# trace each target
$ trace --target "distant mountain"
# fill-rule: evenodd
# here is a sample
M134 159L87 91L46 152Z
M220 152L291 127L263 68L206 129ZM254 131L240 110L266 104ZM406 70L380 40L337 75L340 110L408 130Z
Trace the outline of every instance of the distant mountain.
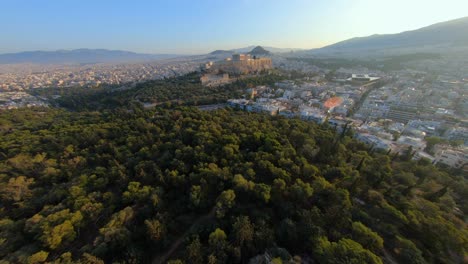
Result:
M271 52L267 50L260 46L258 46L256 47L249 52L249 54L254 55L270 55L271 53Z
M362 37L354 38L333 44L319 49L311 50L310 53L340 53L363 52L398 51L443 51L449 48L455 48L468 47L468 17L467 17L440 23L419 29L396 34L374 35L366 37Z
M236 52L232 50L216 50L208 54L213 55L218 55L233 54Z
M136 62L170 58L178 57L177 55L167 54L142 54L126 51L98 49L77 49L75 50L41 51L33 51L5 54L0 54L0 64L30 63L45 64L82 64L105 63L130 62Z
M238 53L249 53L254 49L259 46L252 45L247 47L229 50L216 50L210 53L210 55L222 55ZM293 48L280 48L270 47L264 46L263 48L268 51L272 53L286 53L299 51L303 51L303 49Z
M272 53L286 53L299 51L303 51L303 49L293 48L279 48L267 46L261 46L265 49L271 52ZM254 45L250 46L232 50L238 53L247 53L251 51L253 49L259 46L260 45Z

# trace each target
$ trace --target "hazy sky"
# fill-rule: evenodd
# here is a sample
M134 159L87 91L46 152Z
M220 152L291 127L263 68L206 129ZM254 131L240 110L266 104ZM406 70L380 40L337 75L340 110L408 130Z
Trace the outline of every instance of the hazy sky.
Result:
M315 48L353 37L387 33L395 33L418 28L442 21L468 16L468 0L277 0L102 0L0 0L0 53L34 50L48 50L86 48L95 48L118 49L149 53L195 53L257 45L291 48Z

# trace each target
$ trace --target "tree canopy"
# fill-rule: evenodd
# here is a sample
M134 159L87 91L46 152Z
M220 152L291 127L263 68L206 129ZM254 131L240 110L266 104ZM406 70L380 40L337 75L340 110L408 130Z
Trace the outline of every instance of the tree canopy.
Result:
M0 112L0 257L4 263L108 263L117 262L148 263L159 258L174 263L243 263L268 257L276 263L293 263L302 259L314 260L318 263L382 263L390 259L406 263L461 263L467 257L468 237L466 222L468 187L462 171L446 171L430 164L389 157L386 153L372 152L348 135L338 135L329 127L304 121L224 109L208 112L185 106L144 109L138 105L97 111L69 111L53 108L23 109Z

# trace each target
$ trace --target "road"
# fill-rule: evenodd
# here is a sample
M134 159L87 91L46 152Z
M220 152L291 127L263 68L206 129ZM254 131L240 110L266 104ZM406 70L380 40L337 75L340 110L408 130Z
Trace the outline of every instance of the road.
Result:
M154 257L152 263L155 264L162 264L166 262L178 248L191 233L191 232L195 231L198 226L204 222L214 218L215 214L215 207L213 207L209 213L201 216L195 220L193 224L180 236L174 241L169 249L162 255Z
M227 104L223 103L221 104L204 105L197 106L197 108L203 111L211 111L226 107Z

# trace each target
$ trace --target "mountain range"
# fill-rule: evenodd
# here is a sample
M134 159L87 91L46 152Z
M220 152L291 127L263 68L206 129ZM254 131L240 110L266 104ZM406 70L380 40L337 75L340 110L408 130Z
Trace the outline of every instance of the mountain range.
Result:
M41 64L82 64L105 63L132 62L138 62L172 58L180 56L181 55L167 54L142 54L133 52L116 50L96 49L77 49L73 50L43 51L29 51L17 53L0 54L0 64L32 63Z
M325 54L368 53L384 53L398 52L403 53L407 52L432 51L443 53L461 49L468 49L468 17L462 18L435 24L415 30L407 31L395 34L374 35L366 37L359 37L346 40L322 48L307 51L307 53L316 54Z
M359 37L346 40L319 49L305 50L298 49L252 46L229 50L217 50L207 54L214 56L224 56L236 53L249 53L256 50L257 55L266 55L270 53L289 53L293 51L296 56L321 55L335 55L339 56L354 55L358 56L365 55L400 53L431 52L443 53L463 51L468 53L468 17L457 19L432 25L415 30L407 31L395 34L374 35L365 37ZM140 62L181 57L185 55L165 54L142 54L128 51L97 49L77 49L75 50L43 51L33 51L5 54L0 54L0 64L32 63L41 64L84 64L130 62Z
M282 53L277 51L280 50L285 50L283 49L268 47L265 48L261 46L249 46L249 47L237 49L229 50L216 50L210 53L210 55L231 55L237 53L247 53L253 55L268 55L272 53Z
M250 53L257 49L254 53L259 53L259 51L263 55L271 53L286 53L300 51L305 51L304 49L290 48L279 48L264 46L259 46L251 45L253 46L249 46L242 48L227 50L216 50L210 53L212 55L226 55L238 53ZM258 50L262 49L262 51Z
M14 64L23 63L46 64L84 64L107 63L117 63L140 62L168 59L180 57L187 57L187 55L167 54L146 54L117 50L95 49L76 49L74 50L42 51L28 51L16 53L0 54L0 64ZM264 55L270 52L279 53L299 49L285 49L269 47L265 49L259 46L251 46L232 50L219 50L211 52L209 55L230 55L236 53L247 53L254 51L260 55Z

